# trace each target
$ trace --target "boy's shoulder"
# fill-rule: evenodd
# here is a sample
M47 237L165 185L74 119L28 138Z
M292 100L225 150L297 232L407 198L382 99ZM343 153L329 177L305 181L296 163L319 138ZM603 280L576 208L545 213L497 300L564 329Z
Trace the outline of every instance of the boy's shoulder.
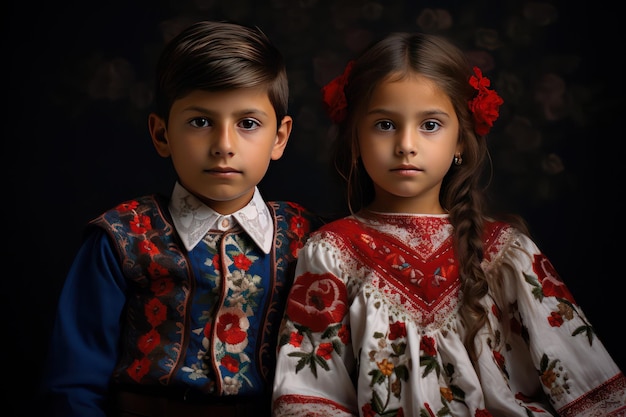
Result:
M278 221L282 219L292 225L296 225L300 223L304 223L305 229L308 232L316 230L324 224L323 219L318 215L305 207L301 204L293 201L274 200L266 202L268 206Z
M114 219L118 219L129 216L152 216L157 215L161 217L169 218L169 213L167 209L169 202L169 198L160 194L155 193L140 196L123 201L115 206L111 207L89 222L89 225L96 225L108 220L108 222Z

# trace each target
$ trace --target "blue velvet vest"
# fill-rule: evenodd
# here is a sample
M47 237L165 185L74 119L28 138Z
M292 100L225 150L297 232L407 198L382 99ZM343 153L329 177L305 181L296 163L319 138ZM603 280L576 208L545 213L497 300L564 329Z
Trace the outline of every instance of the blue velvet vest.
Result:
M320 225L318 218L297 204L286 202L267 202L274 220L275 234L274 246L269 255L264 254L239 226L227 231L210 231L192 251L187 252L177 235L168 210L169 199L158 195L149 195L123 203L92 221L90 225L104 228L115 243L122 269L128 284L126 308L121 323L120 359L114 373L114 380L122 385L173 386L218 395L258 395L270 389L274 371L277 336L286 297L292 283L297 253L308 237L309 233Z

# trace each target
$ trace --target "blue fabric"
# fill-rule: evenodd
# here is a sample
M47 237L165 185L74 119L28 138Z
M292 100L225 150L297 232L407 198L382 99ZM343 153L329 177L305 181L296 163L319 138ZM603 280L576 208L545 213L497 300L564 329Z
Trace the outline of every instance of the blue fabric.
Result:
M102 410L111 374L116 364L120 331L119 324L125 300L126 283L108 237L102 229L93 228L80 248L71 267L59 299L57 315L52 334L46 371L42 384L52 390L48 393L44 393L47 411L54 411L54 416L88 416L97 417L105 415Z

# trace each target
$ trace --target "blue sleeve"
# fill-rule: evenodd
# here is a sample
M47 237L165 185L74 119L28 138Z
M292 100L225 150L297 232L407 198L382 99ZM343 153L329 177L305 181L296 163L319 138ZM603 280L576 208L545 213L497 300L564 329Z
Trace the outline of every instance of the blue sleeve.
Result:
M104 405L110 378L118 357L118 343L120 336L120 318L125 302L126 283L117 256L108 237L102 229L94 229L79 249L64 283L58 303L56 319L52 332L45 372L43 376L42 399L44 408L50 415L68 417L105 416Z

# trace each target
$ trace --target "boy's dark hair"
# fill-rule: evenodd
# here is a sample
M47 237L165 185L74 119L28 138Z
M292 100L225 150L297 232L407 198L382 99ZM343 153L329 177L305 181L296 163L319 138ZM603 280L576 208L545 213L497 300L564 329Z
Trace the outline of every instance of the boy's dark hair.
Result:
M156 67L156 83L155 87L156 113L167 123L170 109L174 101L196 90L219 91L266 86L269 99L275 109L278 125L287 113L289 92L287 75L283 56L260 29L227 22L202 21L193 24L185 29L169 42L162 52Z

